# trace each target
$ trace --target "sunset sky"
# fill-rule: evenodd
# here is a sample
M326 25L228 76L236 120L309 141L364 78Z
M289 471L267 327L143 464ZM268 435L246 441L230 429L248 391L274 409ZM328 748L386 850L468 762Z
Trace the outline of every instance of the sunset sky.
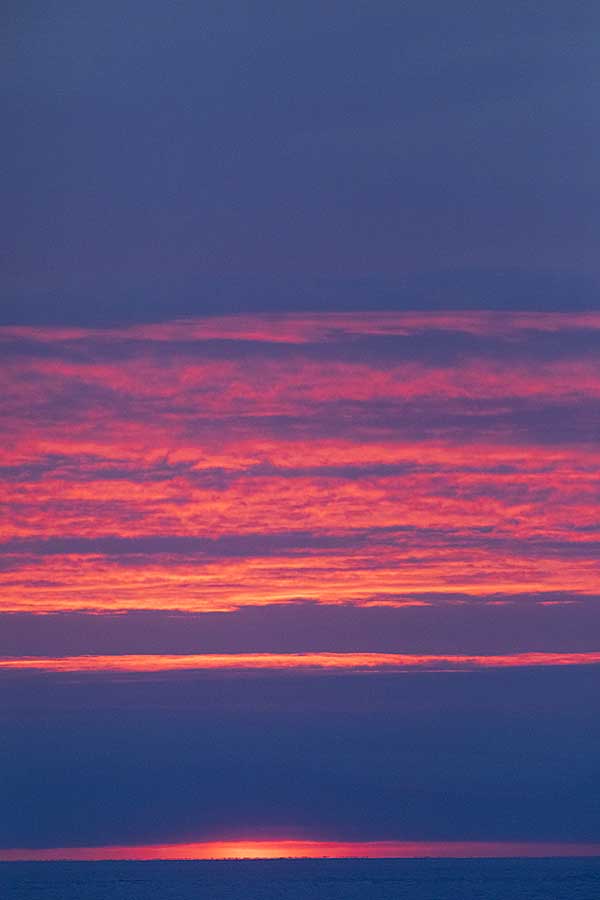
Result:
M160 3L14 5L2 67L8 236L0 315L2 441L0 445L0 859L268 856L447 856L600 854L600 299L598 168L591 149L599 140L591 32L599 17L587 3L481 3Z

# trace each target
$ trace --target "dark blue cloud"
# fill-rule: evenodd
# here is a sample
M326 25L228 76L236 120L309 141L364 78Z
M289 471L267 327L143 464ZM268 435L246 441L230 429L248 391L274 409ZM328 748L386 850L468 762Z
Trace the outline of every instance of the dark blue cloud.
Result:
M87 676L3 676L1 778L6 815L0 820L0 846L46 846L183 841L259 831L304 830L317 837L355 839L600 840L600 807L597 794L600 723L598 669L587 670L462 673L392 677L311 678L129 677L118 680Z
M507 551L525 557L547 557L564 555L568 558L595 558L600 548L600 542L594 539L585 541L556 537L506 536L494 524L469 527L419 527L400 524L367 528L352 528L349 522L348 528L332 533L320 531L287 531L267 533L227 534L217 537L178 535L148 535L137 537L111 535L84 537L74 535L16 538L0 543L0 553L10 556L25 554L29 565L31 555L52 556L69 554L82 555L102 555L114 561L127 565L144 565L149 557L164 556L177 565L177 556L185 566L195 559L199 564L204 559L285 556L309 556L313 553L350 549L384 548L412 549L430 554L437 548L448 546L467 549L486 548L497 551ZM60 511L62 505L56 504L53 509ZM373 565L380 565L381 561L374 559ZM77 509L85 508L78 502Z
M596 144L595 34L599 15L588 2L521 3L518 8L468 2L348 3L285 5L232 3L226 11L214 4L181 3L171 11L155 0L107 4L85 15L73 6L13 5L7 25L11 50L2 59L4 211L9 223L2 312L3 321L104 323L243 309L429 307L569 308L598 305Z
M600 648L600 596L584 596L568 592L534 591L524 594L471 596L457 592L381 595L371 598L375 603L404 602L426 603L430 605L397 607L383 606L324 605L309 601L277 605L246 607L230 612L187 613L146 610L116 614L91 615L79 612L50 614L18 613L0 615L0 656L53 656L89 654L136 653L304 652L308 651L446 653L483 655L522 652L594 652Z

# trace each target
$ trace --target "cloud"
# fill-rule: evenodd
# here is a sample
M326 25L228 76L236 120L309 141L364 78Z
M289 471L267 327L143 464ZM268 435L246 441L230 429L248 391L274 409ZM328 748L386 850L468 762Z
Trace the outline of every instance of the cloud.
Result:
M595 666L557 666L406 675L386 674L284 674L257 672L242 678L206 673L144 673L107 677L105 673L67 673L3 672L2 712L3 732L0 755L3 772L10 773L3 786L4 803L11 813L0 820L0 847L49 847L176 843L221 839L238 834L306 834L332 840L499 840L600 841L598 806L589 799L597 768L598 676Z
M571 591L561 592L532 591L524 594L412 593L366 596L361 604L325 604L310 600L255 606L249 605L226 612L195 613L147 609L116 614L106 609L102 615L79 612L26 612L5 614L0 617L0 655L7 657L102 655L131 653L140 654L246 653L259 652L300 653L306 651L485 655L530 652L595 652L598 648L597 634L600 617L600 596ZM69 585L55 585L64 590Z
M600 651L585 653L541 653L533 652L504 655L425 655L390 653L333 653L329 652L286 654L269 653L235 654L129 654L96 656L91 655L64 657L21 657L17 659L0 659L0 669L24 671L31 670L44 672L157 673L175 671L215 671L228 670L241 673L254 670L269 670L295 672L300 670L351 672L469 671L485 668L503 668L596 665L600 664Z
M600 383L594 352L600 335L598 314L451 312L245 315L101 329L16 327L3 330L8 356L3 374L12 442L0 451L7 515L0 539L4 573L4 611L165 609L202 612L291 603L303 597L328 605L402 604L405 595L460 592L476 597L524 591L594 593L599 539L596 481Z

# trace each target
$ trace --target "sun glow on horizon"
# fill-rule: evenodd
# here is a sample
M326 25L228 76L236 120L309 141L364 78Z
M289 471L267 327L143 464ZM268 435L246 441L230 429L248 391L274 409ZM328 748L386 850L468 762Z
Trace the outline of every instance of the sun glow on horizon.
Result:
M0 849L0 862L13 861L99 861L206 860L338 859L363 858L375 859L448 858L480 858L600 856L600 844L521 841L496 842L474 841L363 841L273 840L253 840L210 841L193 843L132 846Z

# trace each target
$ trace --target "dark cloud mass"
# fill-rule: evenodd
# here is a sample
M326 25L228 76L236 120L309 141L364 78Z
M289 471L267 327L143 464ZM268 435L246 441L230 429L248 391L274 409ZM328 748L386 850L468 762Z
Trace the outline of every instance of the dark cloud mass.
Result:
M3 720L2 767L5 797L13 812L0 828L0 845L56 846L211 839L218 835L245 832L278 834L302 829L326 839L452 839L458 832L467 839L599 839L598 805L590 802L596 780L599 733L597 671L546 672L431 675L388 677L233 679L129 678L116 685L90 676L43 678L12 677Z
M495 307L503 309L597 307L599 272L595 253L598 218L595 34L599 14L590 2L521 3L518 9L493 3L330 3L307 2L294 9L267 3L180 3L173 9L157 1L128 0L85 11L70 3L11 5L2 64L4 208L10 223L2 321L103 323L240 310Z
M0 656L64 656L84 654L297 652L312 651L495 654L535 651L584 652L598 649L596 633L600 614L600 596L583 597L573 593L540 592L521 595L494 594L479 598L459 593L376 596L369 607L323 605L311 600L261 607L247 607L231 612L183 613L148 610L101 616L78 613L49 614L13 613L0 617ZM394 600L408 604L400 608L384 605Z

